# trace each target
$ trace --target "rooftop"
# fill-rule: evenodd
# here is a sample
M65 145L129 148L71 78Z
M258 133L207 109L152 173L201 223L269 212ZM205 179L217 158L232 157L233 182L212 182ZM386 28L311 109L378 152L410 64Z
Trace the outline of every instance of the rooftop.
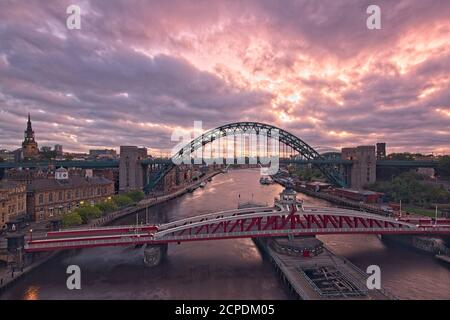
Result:
M0 189L10 189L15 188L19 186L20 186L20 184L16 182L6 180L5 178L4 180L0 180Z
M64 181L53 179L37 179L32 181L28 187L28 191L54 190L57 189L71 189L85 186L102 185L107 185L112 183L112 181L103 177L95 177L87 178L79 176L73 176Z
M377 195L381 194L381 193L369 190L359 190L347 188L337 188L336 190L344 191L344 192L356 194L365 195Z

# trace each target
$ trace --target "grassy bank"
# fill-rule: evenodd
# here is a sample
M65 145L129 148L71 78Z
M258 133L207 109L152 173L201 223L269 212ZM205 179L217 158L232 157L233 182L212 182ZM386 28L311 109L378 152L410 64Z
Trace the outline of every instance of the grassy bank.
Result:
M431 209L421 208L419 207L407 206L403 208L402 207L402 211L406 211L406 212L414 214L427 216L431 217L435 217L435 210Z

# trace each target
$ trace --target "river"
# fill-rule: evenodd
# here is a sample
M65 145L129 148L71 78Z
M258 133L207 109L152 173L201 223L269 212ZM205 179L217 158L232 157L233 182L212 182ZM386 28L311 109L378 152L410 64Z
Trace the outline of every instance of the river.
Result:
M0 299L288 299L292 298L277 276L269 262L263 259L251 239L230 239L169 245L167 261L155 268L144 267L142 249L115 247L76 250L64 253L38 268L18 281L3 294ZM382 286L401 299L450 299L450 270L433 257L399 245L386 244L373 235L346 235L342 236L319 236L321 240L336 253L344 256L364 270L371 264L380 265ZM209 212L236 208L240 200L271 204L283 187L276 185L263 186L259 184L259 169L243 170L231 170L225 174L216 175L206 187L149 209L149 216L152 222L165 222ZM66 286L66 267L74 264L81 268L81 290L68 290ZM299 194L306 204L330 205L323 201ZM115 224L132 224L136 222L136 216L128 216ZM146 215L144 211L138 216L139 221L144 221Z

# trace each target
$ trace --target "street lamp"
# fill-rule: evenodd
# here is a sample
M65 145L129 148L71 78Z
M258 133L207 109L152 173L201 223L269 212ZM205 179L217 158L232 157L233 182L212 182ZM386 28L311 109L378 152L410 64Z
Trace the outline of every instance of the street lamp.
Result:
M31 229L29 230L30 234L30 241L32 241L32 239L33 229Z

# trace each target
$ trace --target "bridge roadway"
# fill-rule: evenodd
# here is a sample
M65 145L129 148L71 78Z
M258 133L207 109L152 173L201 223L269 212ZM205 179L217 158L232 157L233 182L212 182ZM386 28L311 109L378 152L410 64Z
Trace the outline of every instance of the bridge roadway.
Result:
M293 205L276 203L273 207L257 207L216 212L183 219L168 223L157 225L137 225L106 227L86 229L69 229L47 233L46 237L39 239L26 239L25 252L34 252L109 246L153 245L189 241L203 241L220 239L290 236L301 236L323 234L404 234L427 235L450 235L450 219L444 218L396 219L358 211L328 207L311 207L300 204Z
M99 160L87 161L75 160L71 161L65 160L61 161L49 161L27 162L0 162L0 169L27 168L48 168L49 166L58 167L89 169L119 168L119 160ZM428 167L435 168L439 165L438 161L390 160L377 160L376 165L380 167L402 167L407 168ZM352 165L353 161L338 158L328 159L302 159L280 158L280 163L313 164ZM171 159L153 158L140 161L142 165L161 164L171 164ZM192 164L194 164L194 160L192 160Z

